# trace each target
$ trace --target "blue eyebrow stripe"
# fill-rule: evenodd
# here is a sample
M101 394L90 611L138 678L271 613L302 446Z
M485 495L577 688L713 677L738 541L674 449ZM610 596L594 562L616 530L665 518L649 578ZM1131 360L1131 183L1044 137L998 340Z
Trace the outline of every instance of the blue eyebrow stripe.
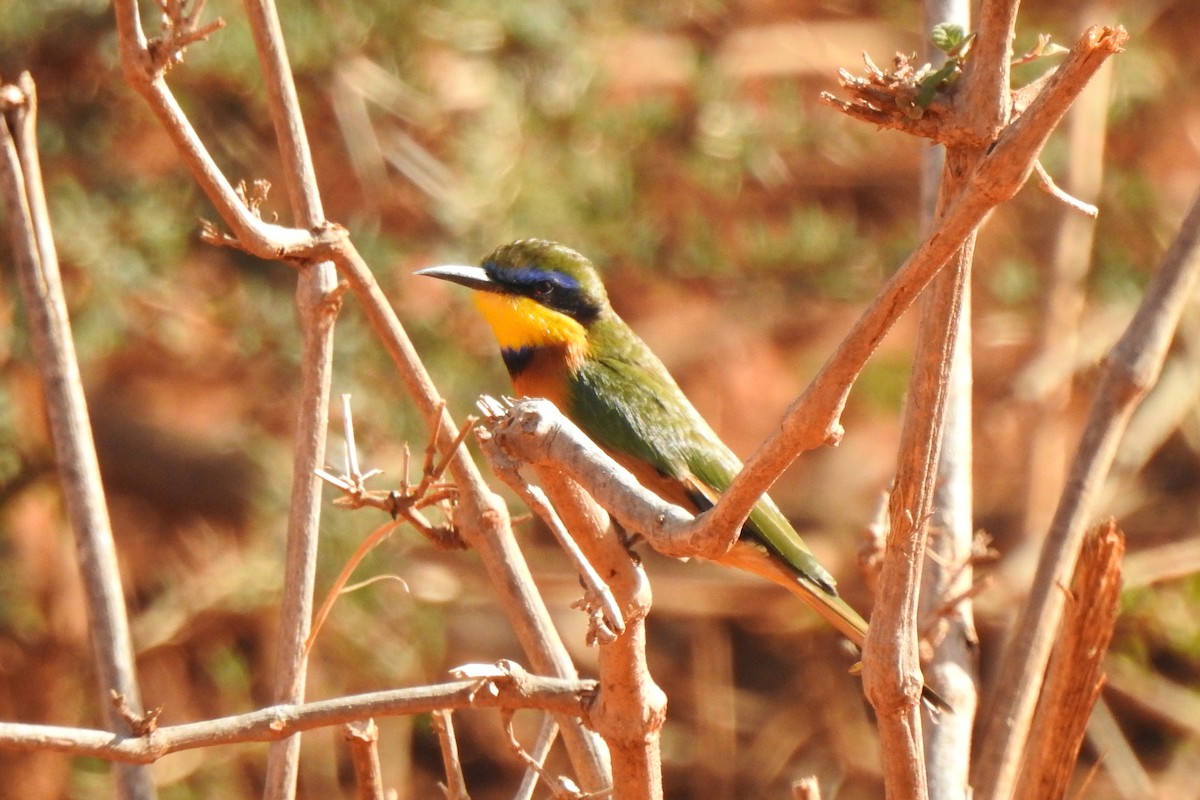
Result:
M506 269L502 271L497 269L494 263L490 262L483 266L491 278L505 284L516 286L528 286L541 281L548 281L565 290L578 290L581 285L574 277L558 271L541 269L536 267L522 267Z

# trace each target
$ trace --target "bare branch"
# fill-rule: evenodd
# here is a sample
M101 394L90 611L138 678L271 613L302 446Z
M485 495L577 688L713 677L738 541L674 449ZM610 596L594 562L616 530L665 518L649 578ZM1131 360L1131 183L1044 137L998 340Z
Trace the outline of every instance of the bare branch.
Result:
M451 713L443 708L432 713L431 723L439 741L442 757L444 772L448 781L442 790L447 800L469 800L459 754Z
M623 614L610 590L573 538L541 489L528 483L519 474L519 463L511 458L498 444L488 431L482 429L479 433L480 445L496 475L514 490L543 521L554 535L578 574L586 592L581 605L588 613L592 623L588 638L589 643L608 643L625 631ZM480 399L480 405L493 421L500 419L504 408L493 399L485 397Z
M505 416L490 419L490 431L504 451L522 462L535 467L559 469L568 477L584 486L603 508L614 516L626 530L642 534L653 549L665 555L677 557L718 555L726 551L736 538L711 543L702 538L707 531L693 527L693 515L641 486L634 476L600 449L550 402L539 398L520 398L512 401Z
M1093 27L1085 33L1024 113L1006 127L968 178L964 192L949 205L936 230L929 234L870 304L800 398L792 404L780 426L781 431L761 445L714 509L703 515L704 523L720 531L737 531L756 500L801 452L841 440L840 417L846 398L863 365L901 313L966 240L992 208L1015 194L1032 170L1037 154L1069 105L1098 67L1124 44L1128 36L1122 28Z
M1111 519L1089 534L1084 542L1070 594L1072 600L1064 624L1064 634L1057 647L1049 668L1041 702L1029 735L1027 762L1022 772L1017 796L1031 800L1054 800L1065 797L1092 710L1104 682L1102 664L1110 642L1119 608L1121 585L1121 561L1124 551L1124 536Z
M367 720L347 723L342 728L343 739L348 743L355 772L358 800L385 800L378 750L379 729L372 718ZM435 717L439 712L434 711Z
M429 713L437 709L497 708L544 710L561 716L588 719L598 684L594 681L568 680L532 675L511 662L500 662L495 675L484 679L460 680L436 685L363 694L301 704L281 704L230 717L163 727L141 737L115 735L108 731L0 722L0 748L20 751L47 750L135 764L149 764L173 752L225 744L278 741L301 731L344 724L371 717L400 716Z
M528 754L537 767L532 766L527 769L520 785L513 796L513 800L532 800L540 779L540 768L545 762L558 735L559 729L553 717L546 715L543 719L539 730L538 737L532 749Z
M28 320L52 435L64 503L75 539L77 558L86 596L88 622L103 713L113 732L126 730L127 721L109 699L112 692L119 694L131 719L139 716L140 699L118 562L81 380L43 187L36 141L37 96L33 78L26 72L13 84L0 89L0 193L8 210L14 261ZM135 768L117 769L117 794L127 800L154 798L154 786L147 771Z
M510 750L523 763L529 771L537 775L539 779L549 787L556 800L582 800L584 795L574 783L567 778L550 774L539 761L528 753L516 737L512 724L512 712L501 712L506 735Z

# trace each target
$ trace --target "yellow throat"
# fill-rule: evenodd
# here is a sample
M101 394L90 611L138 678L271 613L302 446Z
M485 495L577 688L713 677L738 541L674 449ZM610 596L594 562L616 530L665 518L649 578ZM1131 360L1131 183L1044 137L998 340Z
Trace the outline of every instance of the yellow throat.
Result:
M587 333L583 325L569 316L546 307L529 298L506 295L484 291L476 291L473 298L477 308L491 327L502 350L518 351L526 348L557 347L565 349L570 367L576 367L585 356L587 348Z

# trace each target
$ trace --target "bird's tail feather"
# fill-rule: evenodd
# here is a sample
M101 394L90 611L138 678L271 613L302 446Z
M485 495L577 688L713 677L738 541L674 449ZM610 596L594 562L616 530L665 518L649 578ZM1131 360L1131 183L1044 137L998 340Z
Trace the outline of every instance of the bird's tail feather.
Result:
M843 599L811 581L795 570L769 555L757 546L739 543L722 558L721 562L759 575L786 588L802 600L838 631L860 649L864 646L868 625L867 621ZM954 713L950 704L926 685L922 687L922 700L931 708L942 713Z

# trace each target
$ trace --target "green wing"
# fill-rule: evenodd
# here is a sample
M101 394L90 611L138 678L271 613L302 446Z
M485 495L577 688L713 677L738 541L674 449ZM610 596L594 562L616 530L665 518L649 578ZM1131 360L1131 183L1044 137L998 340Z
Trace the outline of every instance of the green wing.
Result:
M624 323L614 318L595 324L589 334L594 339L591 351L602 355L588 358L572 378L568 414L593 440L612 453L649 464L660 476L678 481L698 511L710 507L742 468L739 460L717 436L690 403L660 361ZM831 594L836 594L834 578L819 564L772 500L765 495L753 510L743 530L805 578Z

